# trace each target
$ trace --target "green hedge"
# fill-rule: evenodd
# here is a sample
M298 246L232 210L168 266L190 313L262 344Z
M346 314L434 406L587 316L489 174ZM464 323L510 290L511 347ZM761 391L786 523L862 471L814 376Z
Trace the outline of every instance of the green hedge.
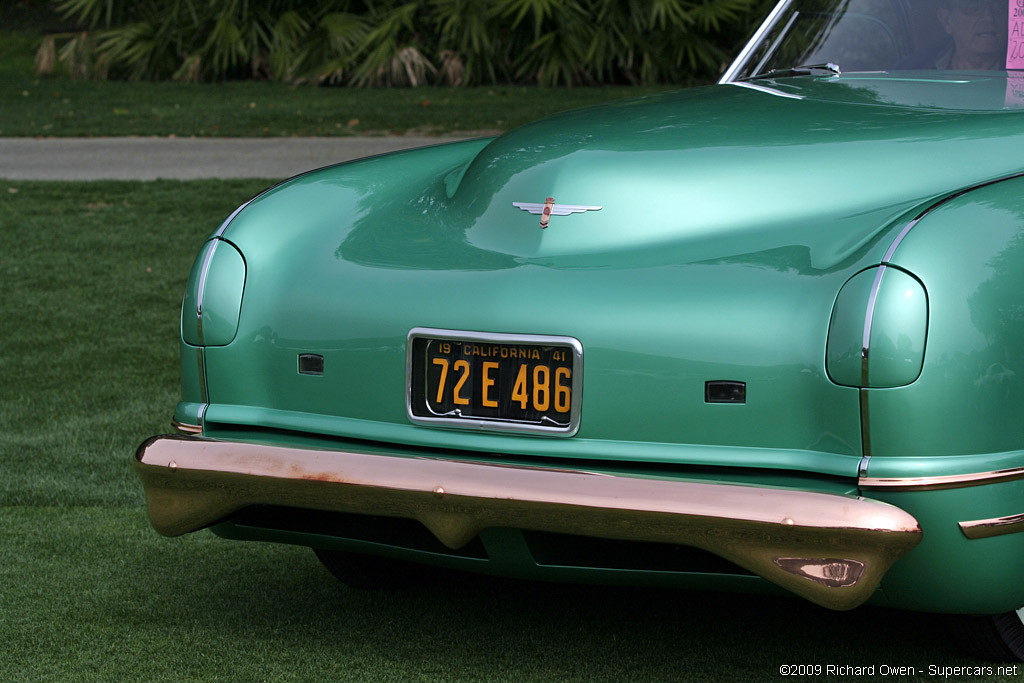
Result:
M408 0L81 0L59 0L56 8L85 27L84 31L46 36L36 58L41 75L63 67L79 77L199 81L251 78L297 83L308 82L361 86L448 85L523 83L554 85L625 83L683 83L716 75L767 4L765 0Z

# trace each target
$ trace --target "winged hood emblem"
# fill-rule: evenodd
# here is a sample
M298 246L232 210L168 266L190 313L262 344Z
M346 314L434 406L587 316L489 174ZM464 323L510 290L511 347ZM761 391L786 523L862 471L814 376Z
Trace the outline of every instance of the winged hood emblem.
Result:
M518 202L512 202L513 206L533 214L537 214L541 215L540 226L543 229L547 227L551 215L562 216L578 213L601 210L602 206L575 205L565 204L555 204L553 198L548 197L543 204L538 203Z

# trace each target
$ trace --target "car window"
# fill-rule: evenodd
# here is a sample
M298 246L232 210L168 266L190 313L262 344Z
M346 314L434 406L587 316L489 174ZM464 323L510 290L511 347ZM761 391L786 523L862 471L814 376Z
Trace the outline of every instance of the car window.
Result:
M774 22L744 57L735 78L749 78L755 75L807 65L833 63L844 72L918 70L1004 70L1021 68L1024 55L1016 56L1017 43L1024 26L1024 16L1017 16L1020 26L1014 20L1014 12L1024 15L1024 0L794 0L775 16Z

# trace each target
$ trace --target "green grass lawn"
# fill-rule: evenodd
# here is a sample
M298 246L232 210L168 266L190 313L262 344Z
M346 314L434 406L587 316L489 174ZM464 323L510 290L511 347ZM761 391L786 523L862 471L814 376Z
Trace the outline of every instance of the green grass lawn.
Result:
M31 33L0 32L0 136L201 136L214 137L315 136L343 136L361 134L421 134L434 135L505 130L555 112L621 98L638 96L673 89L668 87L586 87L562 89L516 87L377 89L295 86L264 82L238 82L199 84L75 80L67 76L34 77L33 54L40 37Z
M259 181L37 183L0 181L0 444L0 681L132 680L545 681L645 681L776 680L781 664L947 666L984 664L959 655L942 617L869 608L837 614L796 599L537 584L450 574L417 590L356 592L336 583L307 549L225 541L205 531L176 539L161 538L147 526L141 487L129 467L134 449L146 436L167 431L177 392L177 335L180 298L192 258L204 238L234 207L267 184ZM1014 677L982 676L957 680L1020 680ZM924 675L916 680L952 680Z

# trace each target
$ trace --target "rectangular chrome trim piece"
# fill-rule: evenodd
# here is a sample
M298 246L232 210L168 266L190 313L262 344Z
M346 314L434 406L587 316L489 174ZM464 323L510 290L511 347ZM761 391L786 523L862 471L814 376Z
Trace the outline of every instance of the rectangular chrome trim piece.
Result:
M742 66L748 58L750 54L763 37L774 25L784 10L791 4L792 0L781 0L776 6L746 44L740 53L727 69L718 82L722 84L732 81L736 73Z
M473 429L487 431L566 437L574 436L578 430L582 410L583 346L576 338L564 336L509 333L505 334L417 327L408 332L406 344L406 415L412 423L436 427ZM570 422L567 428L499 422L477 419L432 418L415 415L412 406L412 351L414 338L446 339L476 341L483 343L526 344L568 347L574 355L574 367L571 391Z
M891 564L919 543L923 534L915 517L892 505L857 496L699 481L671 480L428 458L363 453L347 450L314 450L163 435L144 442L136 453L135 469L146 491L150 520L159 533L174 536L204 528L249 505L264 504L405 518L419 521L447 546L458 549L489 527L508 527L616 539L669 543L703 548L818 604L834 609L852 609L872 595ZM824 579L838 571L856 579L840 584Z
M929 477L880 478L862 477L858 480L858 484L861 489L910 490L935 490L968 487L1015 480L1024 479L1024 468L1014 468L987 472Z
M959 526L963 534L969 539L979 539L1024 532L1024 513L1010 516L972 521L959 522Z

